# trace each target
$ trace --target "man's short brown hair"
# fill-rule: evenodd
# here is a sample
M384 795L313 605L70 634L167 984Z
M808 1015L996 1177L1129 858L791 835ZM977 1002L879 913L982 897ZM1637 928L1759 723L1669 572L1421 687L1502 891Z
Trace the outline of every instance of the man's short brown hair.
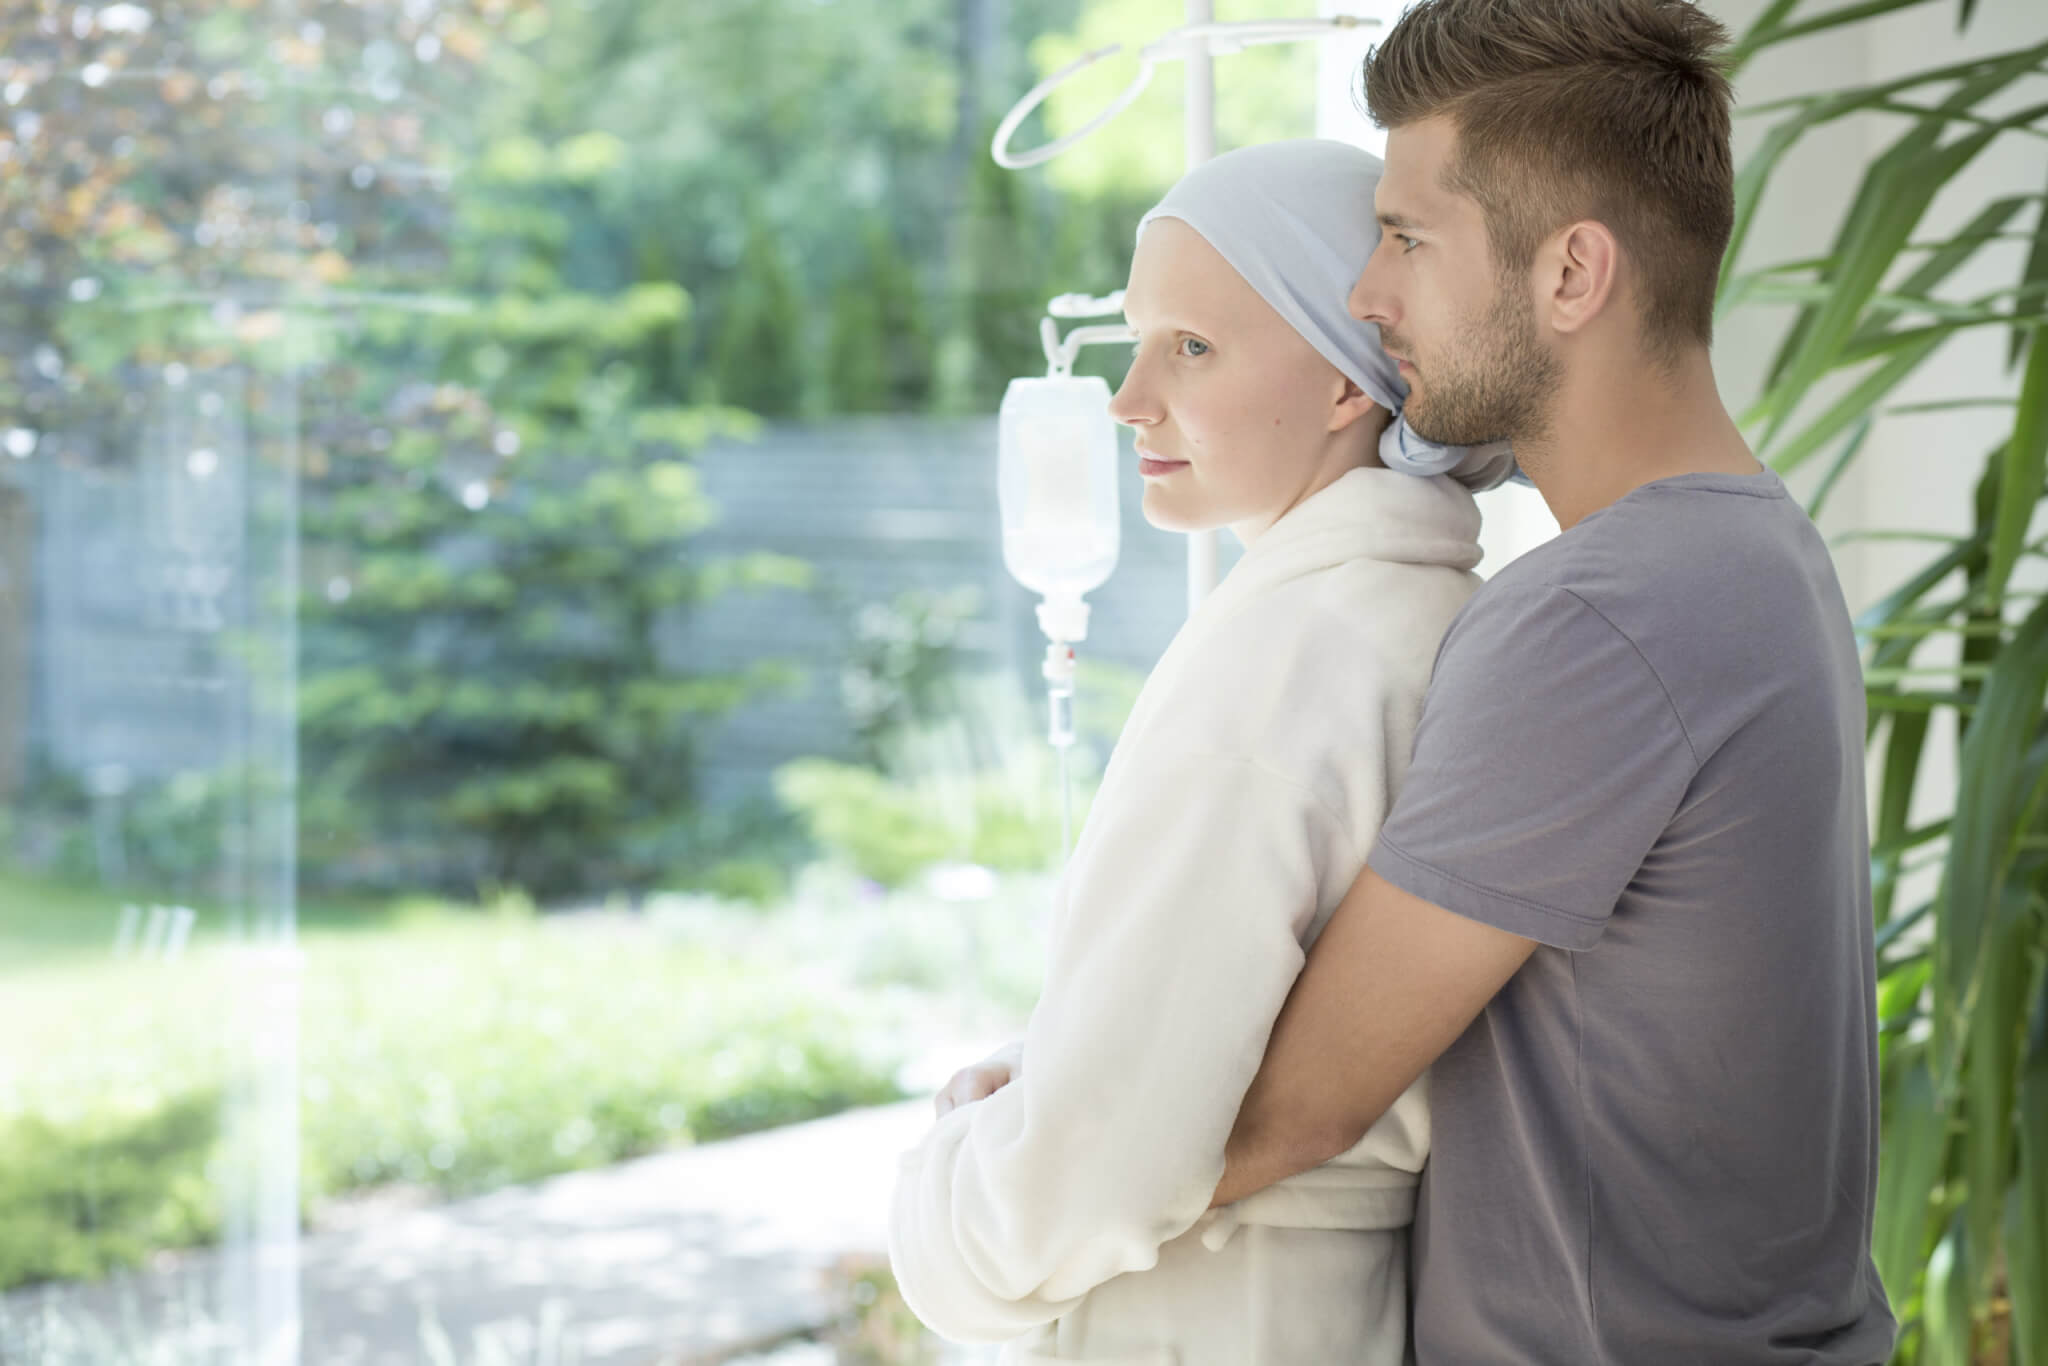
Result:
M1595 218L1611 229L1640 274L1644 340L1661 351L1711 340L1714 292L1734 219L1729 84L1719 58L1728 33L1688 0L1420 0L1367 56L1363 74L1368 113L1387 129L1448 115L1457 133L1448 186L1479 201L1495 255L1504 271L1525 271L1544 238L1579 218Z

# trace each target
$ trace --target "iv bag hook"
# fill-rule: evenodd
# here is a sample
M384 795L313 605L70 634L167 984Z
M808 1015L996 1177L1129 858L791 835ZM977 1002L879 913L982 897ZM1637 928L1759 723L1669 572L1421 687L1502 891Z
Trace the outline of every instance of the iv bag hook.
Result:
M1325 18L1196 23L1177 28L1137 50L1138 70L1130 84L1090 121L1077 130L1040 147L1023 152L1011 152L1008 145L1023 122L1057 88L1075 75L1124 49L1121 42L1097 48L1056 71L1033 87L1005 116L996 129L990 146L993 159L1008 170L1036 166L1057 156L1116 117L1145 90L1158 63L1208 54L1232 53L1254 45L1288 42L1324 37L1343 30L1377 25L1379 21L1346 15Z

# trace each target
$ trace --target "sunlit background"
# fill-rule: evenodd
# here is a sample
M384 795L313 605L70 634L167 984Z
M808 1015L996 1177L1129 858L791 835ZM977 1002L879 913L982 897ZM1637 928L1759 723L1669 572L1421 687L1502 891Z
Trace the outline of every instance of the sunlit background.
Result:
M996 520L996 408L1009 378L1044 372L1037 327L1052 296L1120 288L1138 215L1186 168L1183 68L1173 64L1111 125L1042 168L1004 171L987 154L994 124L1038 79L1099 46L1150 41L1185 20L1183 0L0 0L0 1358L10 1366L949 1361L895 1299L878 1241L895 1152L921 1132L929 1087L1020 1028L1033 1000L1067 789L1078 819L1136 689L1186 613L1186 541L1146 527L1126 460L1121 554L1080 653L1079 748L1064 778L1047 743L1033 599L1005 575ZM1910 538L1968 532L1984 453L2013 428L2006 335L1961 333L1899 388L1854 465L1816 458L1789 476L1835 537L1853 609L1879 603L1932 554ZM2035 0L1988 0L1959 36L1955 0L1925 1L1759 55L1738 87L1753 105L2048 41ZM1353 100L1366 33L1216 59L1216 147L1317 134L1381 145ZM1774 172L1743 258L1752 265L1822 254L1865 168L1895 135L1896 111L1823 127ZM2001 141L1940 192L1923 232L1960 232L1997 195L2039 195L2048 165L2039 136ZM1718 357L1733 408L1769 390L1771 354L1802 298L1762 288L1724 319ZM1065 86L1019 134L1030 145L1078 129L1134 75L1127 54ZM2029 199L1952 283L1968 298L2004 288L2044 238ZM1489 571L1555 530L1533 493L1487 494ZM1924 826L1954 804L1955 738L1943 721L1901 821ZM1217 19L1399 12L1393 0L1215 0ZM1123 352L1092 348L1078 368L1118 382ZM1759 0L1709 0L1737 28L1766 10ZM1769 118L1739 125L1738 151L1757 147Z

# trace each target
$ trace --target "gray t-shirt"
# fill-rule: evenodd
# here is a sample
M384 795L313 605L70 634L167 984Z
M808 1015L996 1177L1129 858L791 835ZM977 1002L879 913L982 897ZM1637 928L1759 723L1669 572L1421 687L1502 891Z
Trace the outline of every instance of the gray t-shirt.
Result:
M1408 778L1369 863L1387 881L1454 912L1538 941L1534 955L1433 1068L1433 1152L1425 1175L1414 1240L1414 1339L1420 1366L1874 1366L1888 1357L1896 1328L1869 1253L1877 1158L1874 974L1863 756L1865 715L1858 658L1841 590L1822 539L1773 473L1687 476L1645 485L1509 566L1471 600L1442 643Z

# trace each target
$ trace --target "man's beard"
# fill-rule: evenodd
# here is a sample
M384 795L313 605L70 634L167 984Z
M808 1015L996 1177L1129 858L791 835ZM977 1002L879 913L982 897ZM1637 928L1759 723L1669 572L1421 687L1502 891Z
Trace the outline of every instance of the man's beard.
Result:
M1533 308L1520 281L1504 283L1483 317L1462 321L1455 343L1441 354L1403 411L1410 428L1429 441L1452 446L1476 446L1498 441L1526 440L1546 429L1550 404L1558 385L1561 365L1538 339Z

